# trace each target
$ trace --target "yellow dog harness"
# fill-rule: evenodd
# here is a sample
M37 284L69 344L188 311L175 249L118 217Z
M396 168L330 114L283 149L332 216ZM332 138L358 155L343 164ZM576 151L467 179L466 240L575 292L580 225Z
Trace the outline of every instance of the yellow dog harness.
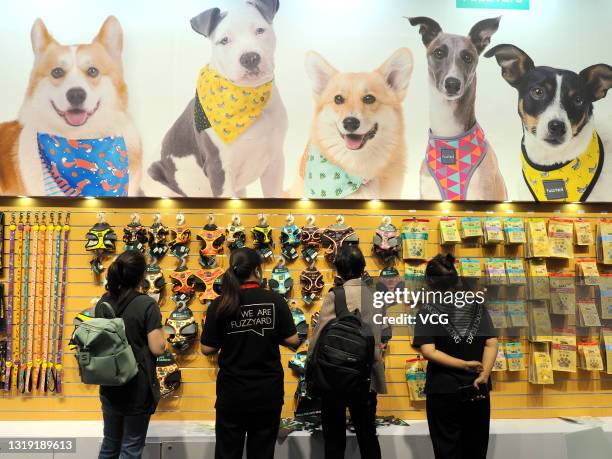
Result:
M587 199L594 187L600 175L604 160L604 149L600 138L594 129L589 144L584 152L578 157L561 165L547 166L536 165L528 158L524 142L521 147L521 154L523 177L528 187L536 201L556 201L583 202Z
M233 83L219 74L208 65L201 69L197 82L195 113L195 124L198 131L210 128L227 144L231 143L258 119L266 108L272 93L272 81L254 88L237 86Z

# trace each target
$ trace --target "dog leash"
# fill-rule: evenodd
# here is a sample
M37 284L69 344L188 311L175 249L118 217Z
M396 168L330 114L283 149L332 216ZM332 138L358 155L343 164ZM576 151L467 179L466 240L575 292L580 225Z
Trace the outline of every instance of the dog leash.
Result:
M51 333L51 354L48 367L46 380L47 390L54 392L56 391L56 378L55 367L57 336L57 320L58 304L59 300L58 296L59 282L60 255L61 233L61 212L58 212L58 216L56 225L54 229L55 231L54 263L53 268L53 301Z
M41 219L41 224L39 225L38 256L38 267L36 279L35 300L35 312L34 345L34 354L32 375L31 384L31 390L38 389L39 378L42 360L41 359L43 340L42 332L43 326L43 312L44 284L46 260L45 252L46 234L46 212L42 212Z
M62 378L61 379L62 365L63 347L62 343L63 337L64 317L66 290L67 264L68 247L70 226L69 227L70 214L68 211L62 230L63 236L62 272L61 277L60 304L59 311L58 337L57 338L58 346L56 362L55 366L56 370L56 392L61 393L62 388L61 384Z
M13 375L11 385L13 389L17 389L20 361L20 326L22 319L21 307L22 285L22 279L23 275L22 268L22 252L24 241L24 235L23 212L19 212L19 221L17 227L15 270L15 279L14 283L16 291L14 301L14 323L13 338L14 342L13 347Z
M22 374L23 381L21 391L28 393L31 391L31 378L33 362L34 334L34 327L36 292L37 269L38 263L39 214L35 212L34 217L34 223L31 227L30 234L32 259L29 271L28 299L27 322L26 351L26 364Z
M21 312L20 356L20 369L18 372L18 390L23 393L25 389L25 380L27 360L27 332L28 310L29 268L30 246L31 231L30 218L30 210L26 215L26 221L23 228L24 238L24 249L22 263L23 274L22 279Z
M44 305L43 318L42 359L40 383L42 389L46 392L47 388L46 382L47 370L49 366L49 335L51 319L52 287L52 273L53 249L54 213L50 211L49 218L49 222L46 233L46 244L45 251L47 255L45 261Z
M9 229L9 266L7 308L7 344L5 370L4 390L8 391L10 389L11 373L13 362L13 319L14 297L15 253L15 239L17 227L15 223L15 213L11 212L11 221Z

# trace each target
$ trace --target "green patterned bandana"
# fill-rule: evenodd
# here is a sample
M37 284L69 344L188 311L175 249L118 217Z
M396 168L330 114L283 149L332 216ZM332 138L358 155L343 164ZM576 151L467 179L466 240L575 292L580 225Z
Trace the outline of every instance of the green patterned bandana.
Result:
M360 177L351 175L341 168L323 157L315 145L311 143L310 150L307 161L304 188L304 196L309 198L336 199L344 198L356 192L367 181Z

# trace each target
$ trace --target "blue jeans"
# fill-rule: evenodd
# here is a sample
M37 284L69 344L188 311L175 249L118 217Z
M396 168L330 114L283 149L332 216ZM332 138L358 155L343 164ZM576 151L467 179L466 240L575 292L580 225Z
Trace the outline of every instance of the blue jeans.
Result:
M150 415L146 415L124 416L103 410L104 426L104 436L99 455L99 459L137 459L141 458L145 444L150 417Z

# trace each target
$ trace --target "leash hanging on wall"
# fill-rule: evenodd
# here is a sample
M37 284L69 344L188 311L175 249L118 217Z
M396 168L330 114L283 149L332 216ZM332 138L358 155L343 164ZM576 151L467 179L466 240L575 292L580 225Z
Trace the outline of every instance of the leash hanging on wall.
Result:
M31 384L28 385L30 391L37 390L39 386L39 379L42 361L43 332L42 330L44 325L43 312L45 282L46 264L47 259L46 250L46 233L47 229L46 222L46 212L42 212L41 217L41 224L39 225L38 248L38 267L36 277L35 302L35 314L33 363L32 367Z
M70 225L69 227L70 213L67 213L64 224L62 228L63 238L62 267L61 270L59 310L58 331L58 336L57 340L58 344L57 356L55 364L56 374L56 392L61 394L62 388L62 368L63 346L62 347L64 325L66 290L68 248Z
M15 221L15 213L11 212L11 220L9 228L9 266L8 285L7 308L7 332L6 351L3 388L7 391L10 389L13 359L13 327L14 319L13 315L14 303L15 260L15 243L17 227Z
M55 392L57 387L56 371L55 367L57 356L56 348L58 344L57 340L58 336L58 322L59 290L60 261L61 249L61 232L62 228L61 223L62 212L58 212L58 218L54 230L53 275L53 307L51 313L50 344L50 355L46 377L46 385L47 391Z
M35 304L36 296L36 285L38 266L38 258L39 252L38 248L39 238L39 216L36 212L33 217L34 223L30 229L31 247L30 245L31 255L31 262L29 270L29 280L28 291L29 295L27 301L27 312L26 351L26 359L21 374L22 381L20 389L21 393L30 392L30 387L33 363L34 335Z
M28 211L26 215L26 220L23 229L24 241L22 263L22 285L20 323L20 364L17 376L18 382L17 384L19 392L23 393L25 389L25 379L27 360L27 327L28 316L29 272L31 235L30 212Z
M51 317L51 309L53 294L53 285L52 281L53 275L53 239L55 226L54 219L54 213L50 211L49 218L49 222L46 229L46 237L45 250L46 254L44 279L44 297L43 320L41 368L39 378L39 388L46 392L47 390L47 374L49 366L50 337Z

